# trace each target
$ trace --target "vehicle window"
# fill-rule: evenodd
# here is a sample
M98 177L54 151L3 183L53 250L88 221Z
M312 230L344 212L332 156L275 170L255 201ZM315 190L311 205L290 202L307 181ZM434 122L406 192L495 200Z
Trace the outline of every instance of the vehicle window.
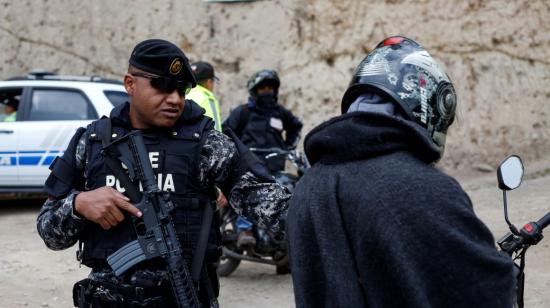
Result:
M97 114L84 95L84 94L78 91L69 90L34 89L32 93L32 98L29 116L29 120L33 121L50 120L79 120L94 119L98 118Z
M116 91L104 91L104 93L109 100L113 105L115 107L124 103L128 101L129 97L127 93L126 92Z
M0 89L0 122L8 121L11 122L16 120L17 111L19 106L19 103L23 89L21 88L8 88L6 89Z

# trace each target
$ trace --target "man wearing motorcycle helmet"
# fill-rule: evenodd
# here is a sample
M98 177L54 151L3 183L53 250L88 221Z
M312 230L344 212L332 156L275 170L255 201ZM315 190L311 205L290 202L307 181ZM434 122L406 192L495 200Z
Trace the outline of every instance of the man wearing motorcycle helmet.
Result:
M247 104L241 105L232 111L223 124L224 129L229 128L234 131L237 136L247 147L264 148L280 148L284 149L292 147L297 143L302 126L301 121L285 108L278 104L278 93L280 82L277 72L273 70L263 69L253 74L247 82L249 96ZM256 241L252 234L252 224L239 215L237 222L237 231L239 235L237 243L239 247L255 245ZM266 160L262 155L257 156L264 161L271 172L283 171L285 167L285 157L277 156ZM286 139L282 137L284 131Z
M296 117L289 110L278 104L278 93L280 85L280 80L276 71L264 69L253 74L247 83L247 87L249 96L247 104L242 105L233 110L222 126L232 129L247 147L266 148L276 147L285 149L294 146L298 139L302 126L301 121ZM279 171L284 169L284 158L270 160L266 162L268 167L271 171ZM283 131L286 135L283 139Z
M313 166L297 185L289 207L287 231L296 303L296 307L512 307L515 283L512 260L496 250L493 237L485 225L475 216L470 199L456 180L437 169L434 164L443 154L447 129L453 122L458 99L450 78L424 48L411 39L396 36L385 39L359 64L341 103L342 114L316 127L305 138L305 152Z

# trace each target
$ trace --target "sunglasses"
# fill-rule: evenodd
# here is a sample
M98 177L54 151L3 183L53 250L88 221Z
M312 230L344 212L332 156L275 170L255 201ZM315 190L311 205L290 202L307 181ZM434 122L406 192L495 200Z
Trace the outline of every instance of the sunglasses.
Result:
M188 94L193 86L191 82L182 81L164 77L140 73L131 73L132 76L145 78L150 80L151 86L156 89L165 93L172 93L175 89L182 97Z

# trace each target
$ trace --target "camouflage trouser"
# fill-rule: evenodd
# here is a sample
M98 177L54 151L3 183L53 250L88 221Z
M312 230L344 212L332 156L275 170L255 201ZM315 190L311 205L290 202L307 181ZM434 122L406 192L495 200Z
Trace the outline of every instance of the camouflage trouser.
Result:
M94 270L96 279L87 278L76 283L73 288L73 302L75 307L84 308L109 307L118 308L124 308L145 307L149 308L160 307L177 307L176 303L172 293L170 283L162 272L146 271L135 271L133 278L141 277L138 279L131 279L127 281L142 281L133 285L110 282L110 275L103 275ZM202 268L202 274L200 277L198 292L199 300L202 307L210 307L217 308L219 305L217 299L219 292L219 282L217 277L215 264L208 264Z

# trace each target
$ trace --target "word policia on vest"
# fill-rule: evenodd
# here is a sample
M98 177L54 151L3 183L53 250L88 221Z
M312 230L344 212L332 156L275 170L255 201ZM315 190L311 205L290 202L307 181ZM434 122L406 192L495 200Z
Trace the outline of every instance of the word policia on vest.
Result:
M157 175L158 187L163 191L176 191L173 176L171 173L164 174L159 172ZM123 194L126 191L124 187L122 187L118 179L113 175L106 175L105 182L106 186L112 187ZM159 152L149 152L148 154L151 165L153 169L158 168L158 162L160 154ZM140 181L139 187L140 191L144 191Z

